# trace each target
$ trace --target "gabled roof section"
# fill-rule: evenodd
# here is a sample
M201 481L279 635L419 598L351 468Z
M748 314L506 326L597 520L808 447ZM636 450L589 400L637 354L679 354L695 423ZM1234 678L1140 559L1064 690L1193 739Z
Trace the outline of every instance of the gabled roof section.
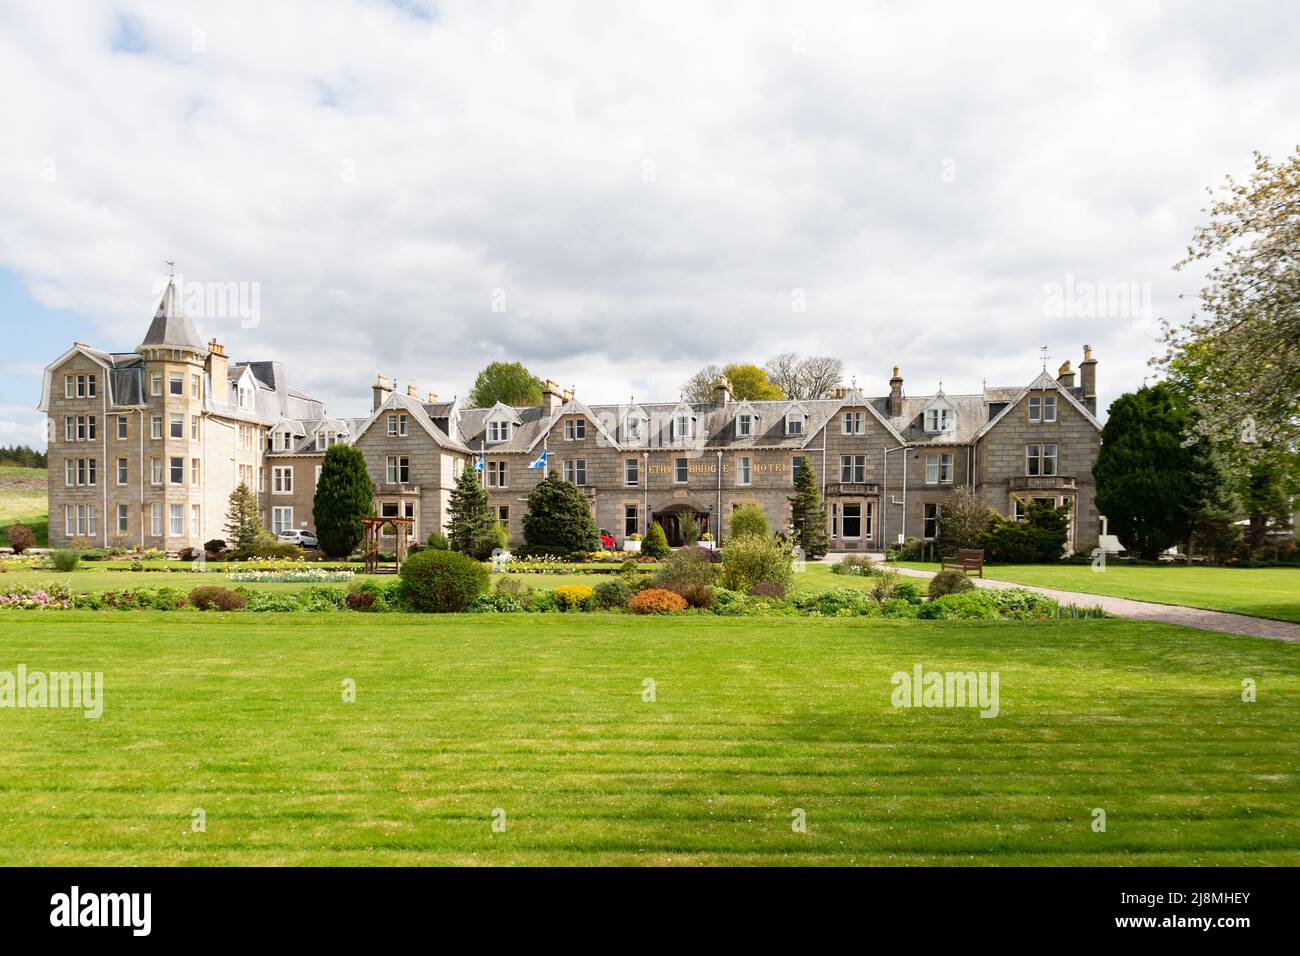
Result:
M575 399L571 399L560 408L556 412L534 438L528 448L529 452L534 450L538 444L547 438L550 432L562 417L570 415L581 415L591 423L601 437L613 448L617 449L621 447L617 437L610 431L602 417L582 401Z
M208 350L192 321L184 314L180 296L176 289L174 279L170 277L154 317L140 347L171 347L188 349L206 355Z
M394 391L380 408L372 413L363 426L355 431L354 444L387 412L397 411L407 413L439 446L468 453L470 449L460 439L446 434L430 418L419 399Z
M37 407L38 411L48 411L54 370L63 364L75 355L80 354L85 356L107 370L113 367L112 358L109 354L80 343L78 343L45 367L41 398Z
M852 389L839 403L822 427L826 427L838 414L846 409L855 409L861 407L868 411L878 422L900 445L907 442L900 432L880 410L872 399L857 389Z
M987 422L975 435L975 439L981 438L992 429L1027 397L1030 391L1054 390L1065 397L1068 403L1100 432L1103 424L1074 396L1070 390L1064 387L1045 370L1010 400L1002 411Z
M499 401L490 408L484 419L485 422L492 421L499 421L504 420L516 425L522 425L522 419L518 411L514 408Z

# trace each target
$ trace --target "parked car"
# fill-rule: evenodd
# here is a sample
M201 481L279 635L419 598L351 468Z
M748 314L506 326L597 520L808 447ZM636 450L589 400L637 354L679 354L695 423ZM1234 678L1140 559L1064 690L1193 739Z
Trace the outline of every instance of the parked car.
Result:
M599 529L599 538L603 549L608 550L612 550L615 546L615 538L610 532L605 529Z
M308 531L298 530L288 530L280 532L277 536L277 541L280 543L296 544L304 548L317 548L319 544L318 540L314 534Z

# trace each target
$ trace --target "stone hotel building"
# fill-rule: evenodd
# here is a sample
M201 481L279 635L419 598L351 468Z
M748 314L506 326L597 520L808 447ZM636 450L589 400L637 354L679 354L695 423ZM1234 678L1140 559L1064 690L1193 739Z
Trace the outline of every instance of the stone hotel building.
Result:
M549 380L537 407L465 408L377 376L367 418L330 418L322 402L289 385L284 365L271 361L231 363L219 342L204 343L169 285L142 343L131 353L110 353L79 343L47 367L41 404L50 426L50 542L55 547L80 538L104 547L118 543L174 550L223 536L227 498L242 480L257 490L268 529L314 528L311 499L325 450L338 441L360 448L375 486L375 513L412 517L418 539L445 529L450 490L464 467L477 469L513 542L521 541L527 493L551 471L581 487L599 524L620 540L658 521L676 543L687 521L725 542L732 510L743 503L763 507L773 528L787 528L795 468L806 458L824 493L833 551L876 550L904 537L934 538L937 517L957 488L966 487L1003 515L1018 515L1030 499L1072 505L1071 549L1095 548L1100 528L1091 473L1102 428L1096 416L1096 359L1085 345L1077 376L1067 361L1054 378L1045 371L1020 386L986 388L975 394L908 395L897 367L883 396L846 388L814 401L737 401L725 379L717 382L712 401L588 405Z

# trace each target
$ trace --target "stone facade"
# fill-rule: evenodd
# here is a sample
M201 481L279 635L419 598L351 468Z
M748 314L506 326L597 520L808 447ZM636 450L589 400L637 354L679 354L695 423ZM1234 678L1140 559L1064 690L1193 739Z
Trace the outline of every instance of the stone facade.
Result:
M59 547L78 542L100 547L153 547L172 552L223 537L230 494L242 481L258 491L264 525L271 529L281 515L291 527L310 527L314 471L324 452L314 450L318 431L346 442L351 436L349 423L325 418L323 403L288 386L283 366L273 362L230 364L223 347L215 340L205 343L182 311L178 291L169 283L142 343L132 352L107 352L79 342L46 368L40 409L48 415L50 546ZM292 490L284 495L273 493L272 463L292 470Z
M729 536L731 511L743 503L761 507L773 529L788 528L796 463L808 459L825 497L833 551L879 550L904 537L933 537L935 518L958 488L966 487L1001 514L1014 515L1020 504L1034 498L1072 505L1071 549L1093 549L1100 531L1091 472L1101 442L1096 410L1096 361L1086 346L1078 386L1068 361L1054 378L1044 372L1023 387L986 388L979 394L907 396L896 368L887 395L870 397L855 389L807 401L737 401L721 380L710 403L587 405L548 381L540 406L464 408L377 377L368 418L330 418L321 402L289 386L279 362L229 363L218 342L203 343L169 285L144 341L133 353L107 353L79 344L47 368L42 403L50 429L50 542L56 547L80 538L97 545L142 545L174 550L222 536L229 495L242 480L256 487L268 530L315 529L311 506L324 452L334 442L360 448L375 486L375 512L413 517L416 539L446 530L449 494L463 468L476 468L514 543L520 543L527 495L546 474L558 473L583 489L599 526L621 541L658 521L675 543L689 520L721 542Z

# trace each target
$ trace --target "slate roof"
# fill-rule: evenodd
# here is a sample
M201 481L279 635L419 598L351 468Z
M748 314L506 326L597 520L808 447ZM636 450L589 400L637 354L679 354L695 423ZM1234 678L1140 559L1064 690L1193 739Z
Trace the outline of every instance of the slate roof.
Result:
M169 279L154 317L142 342L141 346L163 346L182 347L206 354L207 348L191 319L183 313L182 304L173 279Z

